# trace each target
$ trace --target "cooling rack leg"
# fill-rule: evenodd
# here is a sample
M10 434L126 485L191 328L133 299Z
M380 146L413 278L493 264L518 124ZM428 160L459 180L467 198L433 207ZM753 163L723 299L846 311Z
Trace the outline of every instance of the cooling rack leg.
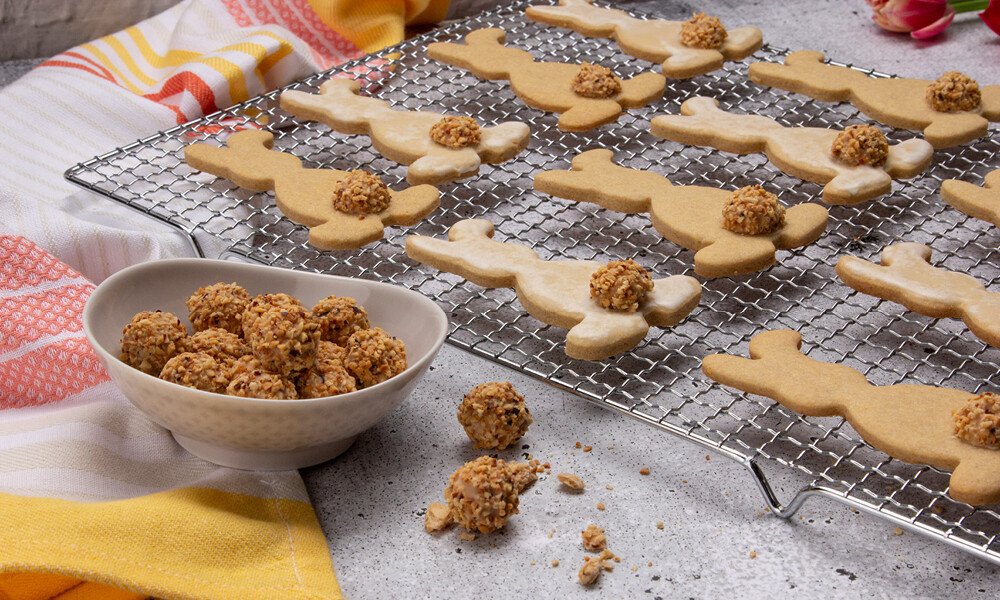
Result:
M762 494L771 512L780 518L787 519L795 514L809 497L821 493L821 490L811 487L804 487L794 496L788 505L782 505L769 483L766 476L754 459L749 459L743 463L752 474L757 487Z

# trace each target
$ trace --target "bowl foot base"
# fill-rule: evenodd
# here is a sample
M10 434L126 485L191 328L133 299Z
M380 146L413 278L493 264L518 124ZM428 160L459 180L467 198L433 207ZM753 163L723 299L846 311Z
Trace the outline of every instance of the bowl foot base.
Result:
M172 434L176 441L191 454L215 464L236 469L269 471L288 470L303 468L331 460L346 451L355 442L356 436L340 440L327 444L288 451L257 451L217 445L179 435Z

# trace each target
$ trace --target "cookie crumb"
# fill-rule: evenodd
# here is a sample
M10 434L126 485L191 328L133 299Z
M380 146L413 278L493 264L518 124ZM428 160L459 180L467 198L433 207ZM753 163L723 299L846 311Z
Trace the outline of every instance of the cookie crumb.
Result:
M706 454L705 456L705 460L707 461L711 461L711 456L710 454Z
M904 534L904 530L900 527L895 527L892 533L896 536L901 536Z
M476 386L465 395L457 410L457 417L475 448L499 450L505 449L522 437L533 422L530 412L526 406L524 397L518 393L510 382L488 382Z
M590 446L586 446L582 449L584 453L588 453L592 451L594 447Z
M428 505L425 517L425 529L428 533L432 533L444 530L452 524L449 507L445 504L436 502Z
M584 564L578 572L578 578L580 583L585 586L589 586L596 582L602 572L606 570L609 571L613 570L613 565L607 561L615 558L614 554L609 550L605 548L597 557L584 556Z
M582 491L585 487L585 483L578 475L567 473L557 473L557 478L562 485L574 491Z
M641 467L639 471L640 475L646 476L650 475L651 471L648 467Z
M594 524L589 524L581 533L582 541L584 548L589 551L595 552L603 550L606 548L607 539L604 530L600 527Z
M660 530L663 530L665 527L665 525L663 521L658 521L656 524L656 528Z
M689 47L704 49L719 49L729 35L717 17L709 16L702 12L698 12L682 25L680 35L682 44Z
M578 578L581 585L588 586L596 582L603 570L603 562L599 559L592 559L588 556L584 556L584 565L578 570Z
M639 569L639 566L637 565L633 565L629 568L632 573L636 573Z
M589 63L582 63L578 72L572 81L572 88L575 93L586 98L602 99L612 97L620 93L622 88L621 80L609 69L603 66Z
M389 189L378 176L360 169L356 169L349 172L346 176L335 183L333 193L333 207L337 210L346 214L357 215L377 214L386 210L390 204L391 196Z
M977 82L968 76L958 71L949 71L927 86L925 96L927 101L935 111L948 113L973 110L979 107L981 103L981 92Z
M630 258L622 261L612 261L596 270L591 277L590 286L590 295L602 308L632 313L638 310L639 305L653 288L654 284L650 275L643 267Z
M832 145L832 155L839 161L850 166L864 166L881 167L887 162L889 147L887 138L881 130L873 125L867 124L865 125L851 125L847 127L837 135Z
M466 530L461 530L458 535L458 538L463 541L473 541L477 539L476 534Z
M511 462L507 464L511 471L514 484L519 494L532 485L537 481L538 464L538 460L531 460L527 462Z
M559 559L554 559L551 561L551 565L553 568L557 568L560 564L560 563Z
M551 529L548 533L547 531L547 537L550 539L552 539L556 531L555 529Z
M647 567L651 567L653 566L653 562L651 560L647 562Z
M430 138L436 143L450 148L457 149L480 144L481 140L481 128L473 118L466 116L445 116L430 128Z
M575 444L575 448L579 449L580 447L581 449L581 444L578 440Z
M599 502L596 504L596 508L601 511L604 511L606 508L605 504L603 502Z
M614 489L612 485L610 484L608 484L604 487L606 487L606 490L611 491Z
M752 559L756 559L758 555L756 551L755 550L751 550L749 553L749 558Z
M726 201L723 210L723 227L731 232L747 235L769 234L774 232L784 224L785 218L785 208L780 204L776 195L767 191L760 185L751 185L739 189L733 192Z
M1000 395L987 392L972 397L960 408L953 411L954 429L955 434L958 438L974 445L991 448L1000 448Z

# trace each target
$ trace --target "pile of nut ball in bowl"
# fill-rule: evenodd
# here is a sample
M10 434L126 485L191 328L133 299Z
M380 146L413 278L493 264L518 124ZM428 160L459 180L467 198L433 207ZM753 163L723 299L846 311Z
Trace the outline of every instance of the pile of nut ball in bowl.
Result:
M377 327L371 327L365 309L350 297L327 296L309 310L295 298L283 293L264 294L251 298L248 292L238 284L222 282L200 288L185 301L194 334L172 313L160 311L141 311L123 329L120 359L134 368L173 383L210 392L250 398L269 399L319 398L338 395L369 387L396 376L408 367L404 343Z

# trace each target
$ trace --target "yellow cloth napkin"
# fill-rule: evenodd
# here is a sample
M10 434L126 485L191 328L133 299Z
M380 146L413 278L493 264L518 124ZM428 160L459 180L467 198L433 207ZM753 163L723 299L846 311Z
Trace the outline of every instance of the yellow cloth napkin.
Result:
M402 40L405 23L439 20L447 10L448 0L186 0L154 18L55 56L0 92L5 118L0 124L0 151L6 159L0 175L0 335L0 600L127 600L150 597L177 599L341 599L326 543L298 472L254 473L222 468L189 455L162 429L129 404L109 380L81 332L80 315L93 283L127 264L173 253L148 232L156 227L140 215L110 216L111 203L75 189L61 178L70 164L168 127L236 103L308 74Z

